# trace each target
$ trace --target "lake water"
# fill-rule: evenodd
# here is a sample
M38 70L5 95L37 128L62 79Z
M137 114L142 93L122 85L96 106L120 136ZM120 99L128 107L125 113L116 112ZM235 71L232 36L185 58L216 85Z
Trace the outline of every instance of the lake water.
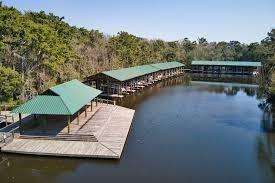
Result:
M93 182L102 183L131 182L135 183L156 182L160 183L175 182L198 183L246 183L267 183L275 182L275 134L267 133L264 127L264 113L258 106L261 101L257 98L259 89L253 85L242 84L201 82L189 82L182 78L178 78L168 82L163 82L142 92L125 98L118 103L136 110L134 118L121 160L101 160L66 158L57 158L33 156L24 156L5 154L0 154L0 182L18 182L25 183L46 182Z

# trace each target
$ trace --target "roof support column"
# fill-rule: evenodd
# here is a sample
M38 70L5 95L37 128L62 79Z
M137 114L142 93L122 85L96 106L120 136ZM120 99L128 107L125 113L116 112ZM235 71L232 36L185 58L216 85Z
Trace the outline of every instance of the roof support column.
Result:
M110 93L110 87L109 80L107 80L107 94L109 97Z
M34 119L37 120L37 114L34 114Z
M47 128L47 122L45 114L42 119L42 123L43 127L42 130L44 132L48 131L47 130L46 126Z
M19 113L19 127L20 135L22 131L22 126L21 128L22 122L22 115L23 114Z
M93 104L93 100L91 100L91 107L90 108L92 112Z
M79 118L80 114L79 115L79 110L77 113L77 123L79 126L79 120L80 122Z
M71 118L70 120L70 115L67 116L68 129L68 133L70 133L70 124Z
M85 117L87 117L87 105L85 105Z

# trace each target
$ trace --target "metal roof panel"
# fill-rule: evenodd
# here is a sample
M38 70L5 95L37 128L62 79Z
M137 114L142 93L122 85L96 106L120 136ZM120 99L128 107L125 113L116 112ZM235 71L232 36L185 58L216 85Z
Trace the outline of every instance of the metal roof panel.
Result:
M213 65L220 66L246 66L259 67L261 66L261 62L245 61L192 61L192 65L211 65L215 66Z
M30 100L24 104L13 110L12 112L16 113L39 114L48 114L71 115L75 113L85 105L100 94L101 91L88 86L84 84L77 80L71 80L71 81L52 87L47 91L52 91L55 95L48 95L52 92L45 92L45 95L40 95Z
M71 113L66 106L60 96L40 95L38 96L37 96L25 103L21 105L12 111L14 113L33 114L43 114L62 115L67 115L71 114Z
M185 66L185 65L179 62L173 61L175 62L163 62L163 63L149 64L152 66L160 69L161 70L165 70L174 68L181 67Z
M124 81L138 77L148 74L153 73L162 70L164 70L179 67L184 66L184 64L177 62L165 62L163 63L151 64L139 66L132 67L113 70L102 72L104 74L115 79L120 81Z
M123 81L131 79L142 76L148 74L153 73L157 71L159 71L159 69L150 65L141 65L143 66L138 66L126 68L118 69L116 70L106 71L102 73L120 81Z

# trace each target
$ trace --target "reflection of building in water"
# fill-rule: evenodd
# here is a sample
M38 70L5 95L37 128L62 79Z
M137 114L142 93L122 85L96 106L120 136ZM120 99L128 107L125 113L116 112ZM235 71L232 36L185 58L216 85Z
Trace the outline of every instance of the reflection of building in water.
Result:
M201 81L218 82L233 82L238 83L253 84L257 84L257 77L253 77L246 75L241 75L223 74L214 74L196 73L192 73L192 80L195 81Z
M192 81L191 83L194 85L206 86L202 89L205 91L206 90L210 92L223 94L221 93L223 93L229 96L233 96L238 94L239 90L240 91L244 92L247 96L251 96L252 97L258 95L259 91L259 89L258 85L248 84L230 83L216 82L198 81ZM216 87L211 86L211 87L208 86L213 85Z

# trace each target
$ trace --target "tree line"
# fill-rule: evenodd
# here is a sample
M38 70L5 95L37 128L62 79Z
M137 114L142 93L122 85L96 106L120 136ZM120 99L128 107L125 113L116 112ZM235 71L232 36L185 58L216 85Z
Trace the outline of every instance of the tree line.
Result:
M106 70L152 63L177 60L189 66L192 60L238 60L242 61L246 60L261 61L265 64L266 73L269 73L267 79L270 80L271 91L275 93L275 74L272 75L274 65L275 43L275 29L271 30L266 37L259 43L244 44L237 41L221 42L208 42L206 38L200 38L195 41L185 38L181 40L173 41L166 41L159 39L150 40L133 35L126 32L120 32L116 35L112 36L106 35L97 30L88 30L84 28L78 28L70 25L64 21L64 17L57 16L51 13L39 12L21 12L14 8L6 6L0 3L0 102L24 101L56 84L76 78L81 80L90 75ZM269 79L272 78L274 82Z

